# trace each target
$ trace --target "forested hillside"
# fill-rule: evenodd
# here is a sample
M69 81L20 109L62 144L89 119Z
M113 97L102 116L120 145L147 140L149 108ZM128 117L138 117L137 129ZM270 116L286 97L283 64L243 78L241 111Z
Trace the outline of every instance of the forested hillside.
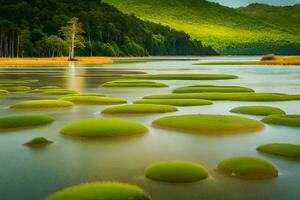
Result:
M92 56L104 55L109 56L134 56L157 55L216 55L216 52L210 47L204 47L199 40L191 39L190 36L182 31L176 31L170 28L161 25L143 21L132 15L124 14L112 6L97 0L83 0L79 1L61 0L0 0L0 57L33 56L58 56L67 54L67 46L60 29L73 17L77 17L82 24L84 31L84 46L77 48L77 55Z

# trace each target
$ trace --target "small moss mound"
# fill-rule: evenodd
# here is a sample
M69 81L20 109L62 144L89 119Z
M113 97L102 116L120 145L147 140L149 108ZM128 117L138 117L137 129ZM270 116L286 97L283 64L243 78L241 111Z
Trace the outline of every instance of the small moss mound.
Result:
M98 96L102 97L106 95L99 93L80 93L78 94L70 94L66 96Z
M41 90L54 89L61 89L61 87L57 86L45 86L38 88Z
M102 86L103 87L167 87L169 86L163 83L154 82L138 80L115 80L117 81L112 81L104 83Z
M27 86L5 86L7 87L0 86L0 89L5 90L9 92L26 92L31 91L31 88Z
M61 134L72 136L89 137L111 137L124 136L142 134L147 132L149 130L145 126L137 122L132 121L124 119L114 118L102 118L96 119L84 119L76 121L70 123L65 125L60 131Z
M120 104L127 103L127 101L125 99L119 98L106 97L100 96L87 96L75 95L73 96L66 96L61 98L60 100L69 101L73 102L74 103L90 104L103 105Z
M22 79L0 79L0 84L11 84L16 85L29 84L38 82L38 80Z
M45 109L62 108L69 108L73 106L73 103L68 101L58 100L33 100L31 101L26 101L17 103L11 106L10 108L15 109Z
M53 142L43 137L38 137L36 138L35 138L24 144L25 145L31 147L40 147L48 145L52 143L53 143Z
M217 80L234 79L238 78L238 76L225 74L140 74L138 75L128 75L124 76L124 78L143 79L170 80Z
M296 144L286 144L275 143L271 144L265 144L258 147L257 150L262 152L271 154L286 157L291 158L300 159L300 145Z
M4 90L0 89L0 95L7 95L9 92L6 90Z
M198 99L140 99L142 100L138 100L134 101L134 104L160 104L165 105L182 106L194 106L211 105L212 103L212 102L208 100Z
M248 132L260 130L264 127L263 123L252 119L237 116L217 115L210 115L195 114L191 115L184 115L164 117L153 121L153 125L158 127L170 129L174 129L203 134L228 134Z
M156 113L175 112L177 111L177 108L173 106L169 105L148 104L132 104L130 105L125 105L117 106L106 108L102 111L102 113L115 114L139 114Z
M137 186L123 183L111 182L94 182L92 183L88 183L82 184L64 189L53 194L45 200L151 200L145 193L142 189Z
M218 164L218 169L219 169L224 172L233 176L245 179L267 179L272 178L278 176L278 171L276 167L270 162L256 157L252 157L248 156L250 157L235 157L226 159L222 161Z
M166 182L181 182L179 183L188 182L195 182L204 179L208 177L208 174L204 167L203 167L199 164L193 162L185 161L168 161L164 162L161 162L155 163L151 165L146 169L145 173L146 177L147 177L154 180Z
M38 126L48 124L53 122L55 120L51 117L46 115L28 115L24 116L16 116L0 117L0 130L10 129L19 128L23 128L27 127Z
M211 92L220 92L224 93L243 92L254 92L254 90L250 88L239 86L226 86L208 85L192 85L194 86L189 86L177 88L178 89L173 90L173 93L192 93Z
M248 114L255 115L266 116L276 114L286 114L284 113L286 112L279 108L268 106L242 106L233 109L229 111L235 113Z
M40 90L40 93L43 95L66 95L73 94L77 94L79 93L73 90L67 89L42 89L44 90Z
M262 120L264 123L271 124L282 125L289 126L300 127L300 115L270 115L266 117Z

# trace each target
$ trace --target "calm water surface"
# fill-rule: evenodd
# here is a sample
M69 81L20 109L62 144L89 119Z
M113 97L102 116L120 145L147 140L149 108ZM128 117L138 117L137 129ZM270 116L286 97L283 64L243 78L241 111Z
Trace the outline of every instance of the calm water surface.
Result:
M151 123L154 119L172 114L164 114L126 117L138 121L148 126L150 131L147 135L129 138L97 140L80 139L62 136L57 131L67 122L82 118L102 118L101 111L105 106L81 105L75 105L72 109L63 111L29 112L11 111L7 107L16 102L26 100L55 98L42 96L35 94L18 93L0 97L0 110L1 116L21 114L43 113L53 116L56 120L53 124L33 129L0 132L0 200L39 200L61 188L84 182L99 181L116 181L127 182L139 185L156 200L296 200L300 199L300 162L259 153L254 149L261 144L275 142L300 143L300 128L294 128L271 125L266 125L265 129L255 133L226 136L206 136L163 130L151 127ZM215 84L247 86L261 92L281 92L295 94L300 93L300 68L296 66L257 66L253 65L241 66L209 66L191 65L198 61L186 60L167 60L162 61L156 60L155 62L111 65L41 66L24 67L20 66L0 68L0 78L13 78L17 79L23 77L40 80L33 87L56 85L84 92L101 92L108 96L125 98L130 102L150 94L169 93L176 87L195 84ZM99 85L119 75L130 73L226 73L239 75L241 79L231 80L205 81L188 81L175 80L160 81L170 85L170 88L151 88L147 89L125 88L99 88ZM196 183L182 184L173 184L156 182L146 179L143 174L146 167L153 162L173 159L193 160L200 163L208 169L210 175L208 179ZM217 163L228 156L243 156L246 155L260 156L271 161L278 167L280 174L278 178L264 181L246 181L225 176L215 171ZM256 102L215 101L214 105L189 107L181 107L176 114L206 113L229 114L229 110L236 106L247 105L266 105L277 106L292 114L300 114L300 101L262 103ZM43 136L56 142L43 149L33 149L25 148L22 144L37 136ZM199 58L202 62L233 59L252 60L256 57L241 57L231 58L214 57L210 58ZM260 117L247 116L260 121Z

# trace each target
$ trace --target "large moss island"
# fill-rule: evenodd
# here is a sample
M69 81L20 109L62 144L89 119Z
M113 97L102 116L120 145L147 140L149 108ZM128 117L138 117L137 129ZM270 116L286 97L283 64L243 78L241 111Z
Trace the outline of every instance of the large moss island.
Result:
M86 183L67 188L57 192L53 194L46 198L46 200L150 200L150 198L145 194L144 190L137 186L129 184L114 182L94 182L90 183Z
M300 127L300 115L272 115L265 117L262 121L265 123L269 124L282 125L287 126Z
M64 135L82 137L88 137L92 138L97 137L101 138L102 137L114 137L134 135L143 134L149 130L142 124L134 121L118 118L91 118L89 119L83 119L71 122L67 124L61 128L60 133Z
M197 163L186 161L164 161L166 162L161 162L155 163L151 165L146 169L145 173L146 177L157 181L170 182L182 183L189 182L194 182L207 178L208 176L206 169L199 164Z
M12 109L46 109L63 108L71 108L73 105L73 103L68 101L58 100L33 100L29 101L26 101L17 103L9 107Z
M120 104L127 103L127 101L125 99L119 98L106 97L102 96L98 96L74 95L70 95L68 96L67 96L60 98L60 100L69 101L74 103L87 104L103 105Z
M124 76L124 78L133 79L144 79L163 80L220 80L233 79L237 79L238 77L238 76L226 74L140 74L138 75L128 75Z
M273 143L271 144L266 144L262 145L257 148L258 151L262 152L279 156L290 158L300 159L300 145L296 144L287 144L277 143Z
M141 99L133 102L135 104L161 104L165 105L182 106L201 106L214 104L212 102L208 100L198 99Z
M235 113L248 114L253 115L266 116L276 114L286 114L284 113L286 112L281 109L276 107L266 106L240 106L242 107L237 107L229 111Z
M235 116L220 115L196 114L189 115L183 115L163 117L156 120L152 122L153 126L168 129L179 130L201 134L208 134L212 135L217 134L232 134L257 131L261 129L265 126L261 122L251 119L243 117Z
M51 117L46 115L21 115L19 116L12 116L0 117L0 130L5 131L3 130L10 129L15 129L31 127L43 125L45 125L53 122L55 120Z
M117 80L113 81L107 82L101 85L103 87L155 87L167 87L169 86L163 83L149 81L137 80Z
M174 91L173 89L173 93L192 93L211 92L220 92L224 93L243 92L254 92L254 90L250 88L239 86L228 86L210 85L191 85L193 86L188 86L176 88Z
M176 112L177 110L177 108L173 106L169 105L148 104L130 104L128 105L124 105L116 106L105 108L102 112L102 113L109 114L144 114L157 113Z

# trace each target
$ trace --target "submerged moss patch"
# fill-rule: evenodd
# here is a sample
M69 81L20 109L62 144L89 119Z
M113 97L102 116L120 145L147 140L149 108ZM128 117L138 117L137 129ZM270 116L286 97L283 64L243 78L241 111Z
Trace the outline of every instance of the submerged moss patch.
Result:
M268 106L242 106L233 109L229 111L235 113L247 114L258 115L262 116L266 116L274 114L286 114L284 113L286 112L279 108Z
M254 92L254 90L250 88L239 86L227 86L209 85L192 85L194 86L189 86L177 88L178 89L173 90L173 93L192 93L211 92L220 92L224 93L243 92Z
M27 127L38 126L48 124L54 121L55 120L51 117L46 115L27 115L23 116L16 116L0 117L0 130L10 129L19 128L23 128Z
M9 86L3 87L5 86L0 86L1 91L2 90L5 90L9 92L26 92L31 91L31 88L27 86Z
M202 134L228 134L248 132L260 130L264 127L263 123L252 119L237 116L217 115L210 115L195 114L191 115L184 115L172 116L160 118L152 122L154 126L163 128L180 130Z
M252 157L248 156L250 157L238 157L228 158L222 161L218 164L218 169L232 176L241 178L246 179L265 179L272 178L278 176L278 171L276 167L270 162L256 157Z
M124 78L141 79L168 80L217 80L234 79L238 78L238 76L226 74L141 74L139 75L128 75L124 76Z
M106 95L99 93L80 93L78 94L71 94L67 95L67 97L72 96L98 96L102 97Z
M167 87L169 86L163 83L147 81L139 80L115 80L117 81L112 81L104 83L102 86L103 87Z
M62 108L69 108L73 106L73 103L68 101L58 100L33 100L31 101L26 101L17 103L11 106L10 108L15 109L45 109Z
M87 183L78 185L64 189L53 194L45 200L86 200L91 199L98 200L151 200L145 193L142 189L137 186L123 183L111 182L94 182L92 183Z
M28 84L39 82L37 81L39 80L24 79L0 79L0 84L9 84L20 85L25 84L23 85Z
M149 130L145 126L137 122L124 119L114 118L102 118L96 119L84 119L72 122L65 125L60 131L61 134L72 136L89 137L110 137L123 136L141 134L145 133Z
M278 143L275 143L271 144L265 144L258 147L257 150L262 152L271 154L275 155L280 156L291 158L300 159L300 145L296 144L286 144Z
M102 105L119 104L127 103L127 101L125 99L119 98L106 97L100 96L85 96L76 95L72 96L66 96L61 98L60 100L70 101L76 103L91 104Z
M40 90L40 93L43 95L64 95L73 94L77 94L79 93L73 90L67 89L42 89L44 90Z
M0 95L7 95L9 92L6 90L4 90L0 89Z
M50 144L53 143L53 142L43 137L39 137L35 138L24 144L25 145L31 147L42 147Z
M173 106L169 105L148 104L130 104L131 105L112 106L114 107L105 108L102 112L102 113L115 114L139 114L156 113L175 112L177 111L177 108Z
M151 165L146 169L145 173L146 177L147 177L154 180L166 182L181 182L179 183L188 182L195 182L204 179L208 177L208 174L204 167L203 167L199 164L193 162L185 161L168 161L164 162L161 162L155 163Z
M38 89L42 90L53 89L61 89L61 87L57 86L43 86Z
M271 124L282 125L289 126L300 127L300 115L271 115L266 117L262 120L264 123Z
M194 106L211 105L212 103L212 102L208 100L198 99L140 99L142 100L138 100L134 101L134 104L160 104L165 105L182 106Z

